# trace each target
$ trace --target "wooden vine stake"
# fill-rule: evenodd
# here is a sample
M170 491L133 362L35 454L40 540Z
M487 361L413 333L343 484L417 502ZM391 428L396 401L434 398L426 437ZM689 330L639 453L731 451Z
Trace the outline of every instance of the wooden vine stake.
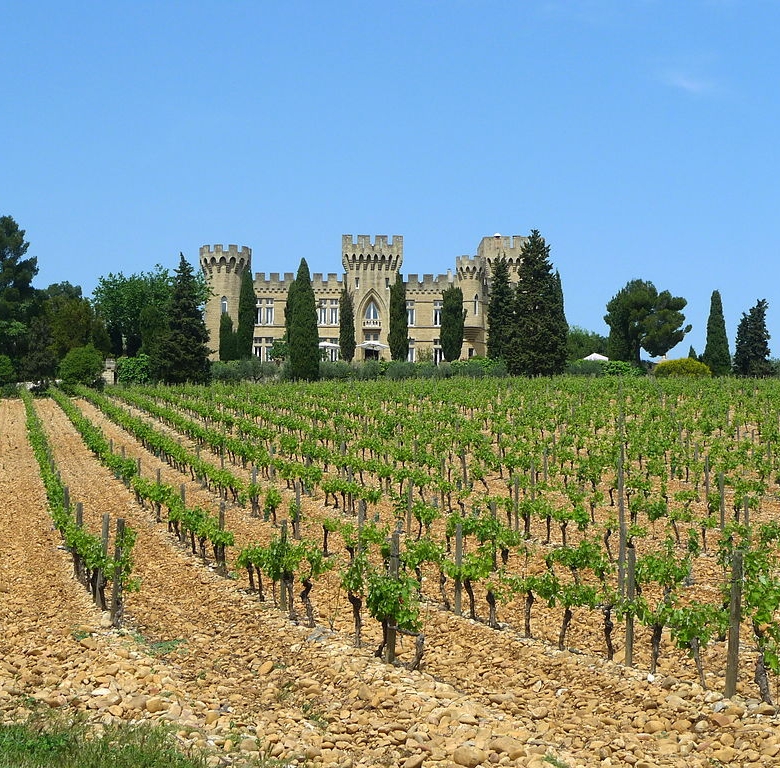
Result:
M117 627L121 626L124 608L122 586L125 574L123 568L117 566L113 575L112 593L110 613L111 617L112 626ZM116 522L116 532L114 562L118 564L122 562L123 552L122 543L124 535L125 525L125 520L119 517Z
M627 548L626 598L630 602L634 600L636 590L635 573L636 553L635 548L633 543L628 543ZM633 667L634 621L633 607L630 607L626 614L625 643L625 657L624 662L627 667Z
M286 613L288 609L287 591L284 574L282 574L280 581L279 607L282 613ZM282 520L280 535L282 546L282 550L284 551L287 541L287 520Z
M225 545L221 542L217 548L217 573L222 576L227 576L227 571L225 553ZM225 527L225 503L223 499L220 503L219 510L218 527L220 531L224 531Z
M461 571L463 563L463 538L462 523L457 523L455 535L455 556L456 576L454 580L454 613L459 616L462 615L462 584Z
M743 572L743 550L735 550L732 565L729 611L729 626L727 646L727 660L724 697L731 698L735 695L738 671L739 633L741 618L741 603Z
M397 579L399 575L399 533L397 529L392 533L388 575L393 579ZM387 627L387 632L386 643L384 651L384 661L389 664L393 664L396 656L396 637L397 631L394 623L388 622Z

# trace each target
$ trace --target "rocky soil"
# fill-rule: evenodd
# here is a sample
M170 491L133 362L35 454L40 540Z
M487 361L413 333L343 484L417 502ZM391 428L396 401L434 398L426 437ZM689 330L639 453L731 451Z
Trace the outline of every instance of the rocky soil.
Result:
M291 623L270 603L260 603L241 579L224 578L187 552L88 452L65 416L51 400L36 403L54 448L54 457L73 500L83 502L85 525L98 531L102 513L124 518L138 533L134 564L142 589L127 596L124 628L113 630L72 575L71 563L48 516L44 492L26 436L22 403L0 401L0 487L5 501L0 520L0 714L5 720L23 717L36 699L47 707L86 712L95 722L157 720L172 722L183 744L212 747L211 764L241 764L247 757L274 757L283 765L382 766L639 766L775 765L780 748L780 732L774 708L758 701L748 668L739 683L740 695L729 702L721 697L723 670L712 664L707 692L696 683L692 664L672 652L662 654L660 672L650 683L641 654L633 670L599 656L597 630L575 621L569 643L580 650L557 651L547 642L523 639L509 627L500 632L442 610L434 602L424 607L425 656L422 672L387 666L372 655L378 639L376 629L366 626L366 649L351 648L351 618L333 578L313 590L319 621L314 629ZM153 457L85 403L79 405L127 455L140 457L144 475L160 470L164 483L187 483L188 500L215 508L219 500ZM227 508L227 524L241 543L269 536L268 527L237 506ZM540 638L554 639L558 627L552 617L534 628ZM400 660L411 656L407 640Z

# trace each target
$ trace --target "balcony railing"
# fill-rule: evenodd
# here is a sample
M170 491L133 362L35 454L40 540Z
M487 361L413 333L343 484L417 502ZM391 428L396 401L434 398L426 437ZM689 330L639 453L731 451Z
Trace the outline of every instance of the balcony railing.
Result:
M381 320L377 318L375 319L364 318L362 326L365 329L377 329L381 328Z

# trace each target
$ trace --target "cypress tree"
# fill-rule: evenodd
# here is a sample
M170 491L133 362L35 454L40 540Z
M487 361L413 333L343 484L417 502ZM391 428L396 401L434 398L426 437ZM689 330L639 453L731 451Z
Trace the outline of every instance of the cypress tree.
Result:
M553 273L549 257L550 248L537 230L532 230L522 249L518 283L515 290L515 308L510 347L506 359L509 370L514 375L545 376L563 373L566 361L566 345L568 329L565 319L562 290L559 276Z
M339 339L340 355L342 359L348 362L352 361L354 357L356 346L354 320L354 308L352 295L346 286L342 290L339 302Z
M318 345L319 341L317 321L316 300L311 282L309 269L306 260L302 258L296 277L292 304L289 293L286 309L286 320L288 327L289 360L291 377L295 380L315 381L319 379L319 365L320 353Z
M459 358L462 346L466 311L463 306L463 295L460 287L451 286L442 293L442 300L440 342L444 358L447 362L451 362Z
M244 359L252 357L254 336L257 313L253 280L250 267L247 267L242 275L238 309L238 324L235 336L235 359Z
M768 305L767 300L761 299L748 312L743 314L738 326L735 347L735 352L733 364L734 373L741 376L758 377L765 377L772 375L772 367L768 360L770 352L768 342L770 337L766 325L766 312Z
M509 272L507 263L504 258L499 258L493 265L493 270L488 308L487 327L488 334L487 343L487 356L492 359L506 359L512 328L513 308L513 294L509 279Z
M721 298L719 291L715 289L711 296L710 312L707 323L706 345L701 359L710 369L714 376L728 375L731 370L731 359Z
M233 321L228 312L223 312L220 317L219 340L219 360L225 362L238 359L236 342L237 336L233 329Z
M397 273L396 280L390 289L389 320L389 331L388 338L392 360L398 360L405 361L408 356L409 345L408 332L408 317L406 305L406 289L400 273Z
M160 372L163 380L167 383L208 383L210 379L210 370L208 342L209 337L198 300L199 292L197 282L191 267L181 253L180 262L174 277L172 295L168 314L169 320L168 331L161 340L157 352L159 359L153 362L153 367Z

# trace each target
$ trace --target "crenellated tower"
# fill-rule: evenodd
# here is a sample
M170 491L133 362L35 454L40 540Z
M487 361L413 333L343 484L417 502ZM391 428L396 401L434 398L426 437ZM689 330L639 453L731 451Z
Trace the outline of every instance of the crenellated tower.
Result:
M210 333L210 347L214 352L211 359L217 359L219 342L218 337L221 313L228 312L236 329L238 322L238 308L242 275L247 270L251 270L251 248L244 246L240 248L232 243L226 247L222 245L205 245L200 248L199 255L200 265L212 293L206 305L204 318L206 326Z
M350 234L342 235L342 262L345 272L345 285L353 293L356 324L357 342L369 337L387 344L387 335L389 331L389 306L390 286L395 282L403 262L403 237L395 234L389 241L387 235L376 235L373 242L369 235L358 235L356 239ZM376 306L376 314L370 308L372 303Z
M492 277L493 263L500 258L504 258L507 263L511 282L516 282L518 278L518 269L522 260L522 249L528 238L524 236L503 236L497 233L491 237L483 237L477 249L477 259L482 261L485 267L488 286Z

